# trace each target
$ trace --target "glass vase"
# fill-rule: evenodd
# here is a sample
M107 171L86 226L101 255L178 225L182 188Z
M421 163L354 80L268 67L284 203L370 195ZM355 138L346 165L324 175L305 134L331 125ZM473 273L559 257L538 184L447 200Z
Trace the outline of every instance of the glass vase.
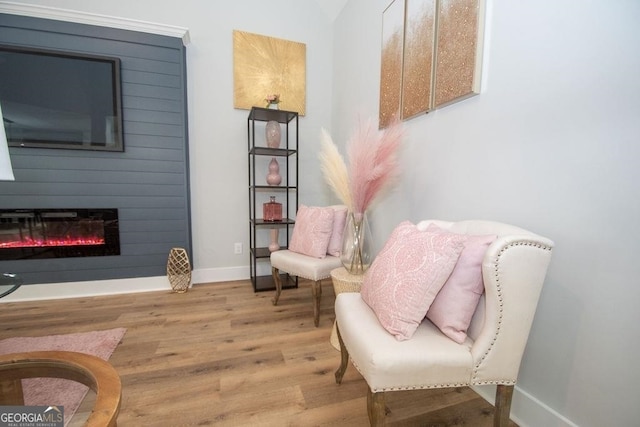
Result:
M341 256L341 260L342 264L347 271L352 274L363 274L369 267L372 261L373 256L372 251L372 237L366 213L361 214L350 212L349 211L344 229Z

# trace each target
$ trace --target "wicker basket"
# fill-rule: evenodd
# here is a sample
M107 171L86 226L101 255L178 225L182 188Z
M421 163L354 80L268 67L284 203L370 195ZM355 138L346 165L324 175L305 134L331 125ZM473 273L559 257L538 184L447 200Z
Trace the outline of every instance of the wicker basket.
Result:
M167 276L173 291L179 293L183 293L187 291L191 283L191 268L187 252L184 248L172 248L170 251L167 263Z

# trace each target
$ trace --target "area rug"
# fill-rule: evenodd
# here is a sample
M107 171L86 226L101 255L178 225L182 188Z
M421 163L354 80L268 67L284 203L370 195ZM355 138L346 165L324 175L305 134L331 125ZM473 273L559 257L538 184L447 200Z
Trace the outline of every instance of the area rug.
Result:
M34 351L73 351L93 355L108 360L126 332L126 328L117 328L109 330L61 335L54 335L39 337L18 337L5 339L0 341L0 354L4 354ZM53 378L34 378L23 380L24 405L53 406L64 406L65 427L78 408L89 389L83 384L68 380Z

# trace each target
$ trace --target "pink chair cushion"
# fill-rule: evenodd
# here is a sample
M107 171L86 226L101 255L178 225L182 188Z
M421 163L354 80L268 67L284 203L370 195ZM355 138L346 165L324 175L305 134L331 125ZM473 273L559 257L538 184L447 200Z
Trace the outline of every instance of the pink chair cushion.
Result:
M334 212L333 208L329 207L308 207L304 205L300 205L288 249L293 252L302 254L317 258L326 258L327 250L333 228Z
M334 218L332 231L327 250L327 254L334 256L340 256L342 247L343 234L347 215L347 207L343 205L335 205L330 207L334 210Z
M451 274L431 305L427 313L427 318L437 326L443 333L456 342L461 344L465 341L470 323L484 289L481 266L485 254L490 244L497 239L497 235L466 235L464 248ZM442 229L432 223L426 231L451 235L459 235Z
M397 226L365 275L361 289L361 297L373 310L384 328L399 340L407 340L411 337L425 316L431 304L451 273L463 248L464 236L459 235L421 231L408 220Z

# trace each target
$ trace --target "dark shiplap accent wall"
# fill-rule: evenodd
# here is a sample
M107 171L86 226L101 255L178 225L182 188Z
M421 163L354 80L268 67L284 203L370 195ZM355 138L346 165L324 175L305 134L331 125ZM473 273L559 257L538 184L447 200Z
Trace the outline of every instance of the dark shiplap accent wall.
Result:
M125 152L113 152L9 147L16 178L16 182L0 182L0 208L115 208L119 209L121 256L9 261L0 261L0 271L18 272L27 283L47 283L158 276L165 275L168 252L173 247L184 247L191 254L191 241L189 199L185 48L179 38L44 19L5 14L0 14L0 43L5 44L119 57L121 61L122 96Z

